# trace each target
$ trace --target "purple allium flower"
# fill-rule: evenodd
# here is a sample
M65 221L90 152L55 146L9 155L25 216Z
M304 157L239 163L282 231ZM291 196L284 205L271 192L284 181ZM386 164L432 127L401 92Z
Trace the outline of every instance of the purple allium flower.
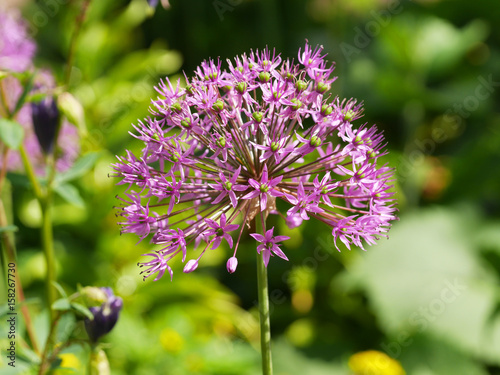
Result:
M123 302L121 298L114 295L110 287L100 288L107 294L107 301L98 307L90 307L89 309L93 316L93 320L85 319L85 328L89 337L92 342L96 343L100 337L110 332L118 320L120 312L123 306Z
M263 251L263 258L266 268L270 258L273 254L278 256L283 259L288 261L288 259L284 253L282 252L277 243L291 238L286 236L273 236L274 228L273 226L270 230L266 231L265 236L257 233L250 234L254 239L261 243L261 245L257 246L257 251L259 254Z
M29 69L32 65L32 60L36 49L36 45L28 35L27 29L25 24L18 13L11 11L5 14L0 8L0 70L6 70L16 72L22 72Z
M32 61L36 47L33 41L29 38L26 26L18 14L13 11L6 13L0 11L0 70L16 72L24 72L33 68ZM36 113L42 108L40 104L32 106L27 103L15 114L14 119L24 127L24 146L37 174L43 176L46 172L45 156L42 148L50 149L49 140L51 131L42 130L38 127L38 138L33 127L32 109L34 109L34 118L41 119ZM64 121L59 131L58 146L56 150L56 167L59 172L71 168L79 153L79 141L77 128ZM5 116L8 112L12 113L23 90L20 82L14 76L8 76L0 81L0 85L3 92L8 93L6 101L0 101L0 116ZM34 87L35 94L45 94L52 97L55 84L52 74L46 71L40 71L35 78ZM4 155L0 155L0 166L6 164L8 170L14 171L23 170L21 158L18 152L8 151L5 162L3 159ZM56 111L55 102L50 103L50 99L42 99L42 103L47 100L49 105L43 107L43 114L48 115ZM3 108L4 103L9 108ZM39 140L43 143L41 148Z
M300 226L303 220L316 219L331 227L333 240L363 248L364 243L373 244L379 237L385 237L396 210L392 192L393 170L386 166L377 166L378 159L386 153L382 133L374 126L353 124L362 116L362 106L353 99L345 100L330 97L328 91L336 78L333 74L334 65L326 62L322 46L312 47L307 43L299 52L298 63L291 60L283 61L280 55L268 49L244 54L228 62L228 70L224 70L220 60L204 60L184 87L167 79L156 88L160 96L152 101L151 116L134 126L145 146L138 157L129 152L112 166L121 183L129 185L129 199L123 199L119 214L123 217L122 232L135 232L141 239L150 234L151 242L164 247L146 255L153 258L139 265L147 267L145 277L157 274L156 281L167 271L173 273L167 262L181 253L184 262L191 245L196 249L201 242L205 243L204 250L185 265L184 272L194 271L207 248L218 248L224 238L233 252L226 265L228 272L234 273L238 263L236 256L242 233L258 215L279 214L290 228ZM250 233L259 243L257 252L264 252L265 265L273 254L287 260L277 243L288 238L273 235L274 228L266 230L263 218L264 234ZM278 211L276 199L283 200L284 212ZM231 232L235 231L235 244Z

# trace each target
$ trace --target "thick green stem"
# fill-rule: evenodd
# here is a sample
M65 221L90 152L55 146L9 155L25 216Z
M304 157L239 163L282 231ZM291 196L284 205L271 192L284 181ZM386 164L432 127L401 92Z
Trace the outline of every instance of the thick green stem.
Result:
M261 344L262 366L263 375L273 375L272 367L271 346L270 314L268 290L267 269L264 263L263 256L263 251L261 254L257 254L257 268L258 290L258 295L260 318ZM256 217L255 221L257 233L264 234L263 221L262 213L259 213Z

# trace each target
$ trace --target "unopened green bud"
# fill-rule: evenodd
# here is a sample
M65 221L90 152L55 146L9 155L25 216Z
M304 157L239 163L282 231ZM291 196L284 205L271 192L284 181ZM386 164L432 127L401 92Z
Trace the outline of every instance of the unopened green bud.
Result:
M320 138L316 136L312 136L310 140L310 145L314 147L318 147L321 146L322 143Z
M100 288L91 286L80 288L79 292L80 296L81 296L86 307L90 307L99 306L105 302L106 302L108 298L106 293Z
M81 104L74 96L67 92L65 92L58 96L57 104L60 111L64 115L65 115L69 122L76 125L82 135L88 134L85 123L84 112L83 108Z
M323 93L329 90L329 85L323 82L319 82L317 85L316 90L319 93Z
M217 100L213 105L212 108L214 111L219 112L223 110L224 108L224 102L222 100L218 99Z
M292 109L296 111L297 110L301 108L303 104L302 102L295 98L293 98L292 100L291 98L291 102L293 103Z
M347 121L351 121L354 117L355 116L355 112L351 110L348 110L344 115L344 119Z
M179 102L175 102L171 107L172 111L173 111L178 113L182 111L182 107L180 103Z
M302 80L298 80L295 84L295 86L298 91L302 91L306 89L307 87L307 83Z
M263 117L263 113L261 112L255 112L252 114L252 118L258 123L260 123L261 122Z
M268 72L261 72L259 75L259 80L262 82L268 82L270 79L270 73Z
M247 85L246 82L241 82L237 84L235 88L241 94L245 93L247 89Z
M323 116L327 116L331 114L333 112L333 108L330 106L326 104L324 104L321 109L321 113Z
M226 145L226 141L225 137L221 136L217 141L217 145L222 148L224 148Z
M189 118L186 118L180 122L181 126L182 126L186 128L190 127L191 126L191 122Z

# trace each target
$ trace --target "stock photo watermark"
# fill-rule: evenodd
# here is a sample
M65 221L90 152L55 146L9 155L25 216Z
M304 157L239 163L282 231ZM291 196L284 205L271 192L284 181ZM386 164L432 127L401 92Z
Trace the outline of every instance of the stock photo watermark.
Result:
M244 1L242 0L213 0L212 4L221 22L222 21L224 20L224 15L225 13L234 11L235 7L239 5Z
M465 120L480 107L481 102L485 101L494 93L495 89L500 86L500 81L494 81L492 73L487 76L481 76L477 77L477 83L473 92L462 100L454 104L443 113L443 121L437 126L432 129L430 136L423 139L415 139L410 150L406 155L402 156L396 169L399 182L404 182L414 171L416 167L424 162L424 156L434 154L438 144L442 143L451 138L447 129L452 130L454 134L465 130Z
M352 55L357 55L361 53L361 50L366 48L371 44L372 40L378 36L382 30L390 24L394 16L400 14L404 9L403 4L406 3L411 2L411 0L394 0L389 3L385 9L377 10L371 10L370 13L371 19L365 23L362 27L358 26L354 27L355 35L352 41L352 43L342 42L339 46L345 59L349 64L352 60Z

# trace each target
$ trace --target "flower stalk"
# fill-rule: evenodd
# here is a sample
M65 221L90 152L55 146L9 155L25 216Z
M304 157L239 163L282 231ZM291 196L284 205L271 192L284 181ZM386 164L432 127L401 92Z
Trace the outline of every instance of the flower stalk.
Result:
M257 271L258 291L259 311L260 333L262 364L262 371L263 375L272 375L273 373L272 367L271 344L270 313L268 285L267 268L264 261L264 252L257 253ZM262 213L259 213L255 219L255 224L257 233L263 235L265 231L264 224L264 217Z

